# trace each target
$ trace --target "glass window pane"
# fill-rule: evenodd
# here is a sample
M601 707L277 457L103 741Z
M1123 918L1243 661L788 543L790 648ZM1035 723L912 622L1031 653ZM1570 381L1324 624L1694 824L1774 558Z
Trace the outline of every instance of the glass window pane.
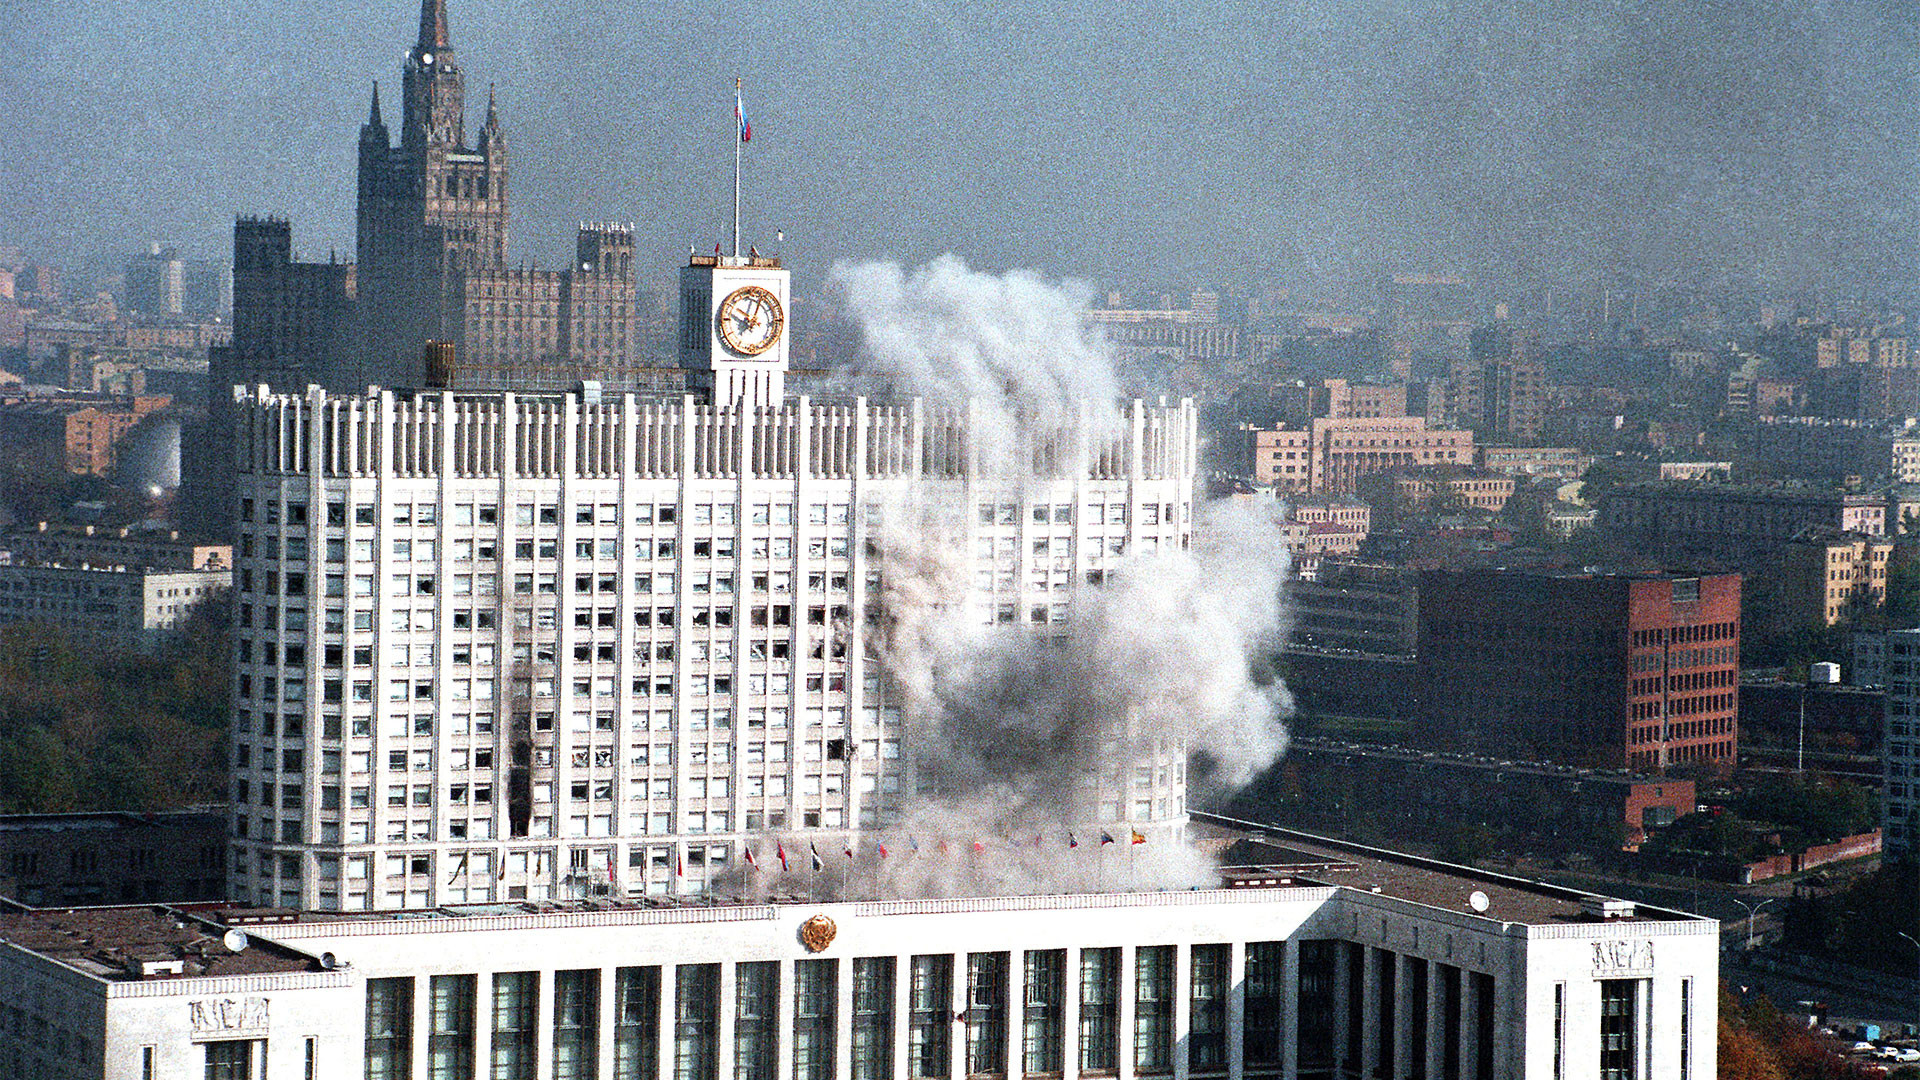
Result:
M891 1080L893 1073L892 1050L893 1002L895 987L895 961L893 957L855 958L853 965L851 1048L852 1080Z
M595 1075L597 1063L598 984L599 971L592 969L556 971L554 975L553 1080L587 1080Z
M365 1055L365 1075L368 1080L406 1080L410 1075L411 1054L412 994L412 978L368 979Z
M506 972L493 975L491 1026L492 1031L491 1074L493 1080L532 1080L535 1074L538 972Z
M615 1022L614 1080L656 1080L658 1064L660 969L656 967L627 967L616 970L614 1024Z
M777 1071L778 982L779 966L777 961L739 963L736 967L736 989L734 1067L734 1080L772 1080Z
M831 1080L834 1070L837 970L838 961L831 959L797 960L795 967L793 1048L794 1080Z

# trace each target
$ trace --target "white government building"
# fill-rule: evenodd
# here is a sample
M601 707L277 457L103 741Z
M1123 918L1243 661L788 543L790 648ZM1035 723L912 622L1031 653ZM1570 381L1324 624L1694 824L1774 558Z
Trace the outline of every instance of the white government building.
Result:
M1193 405L1132 403L1112 440L1064 447L1043 479L998 477L982 466L966 408L785 399L787 274L772 258L699 257L682 274L685 364L720 396L718 403L624 395L371 390L363 394L237 392L232 897L310 910L397 909L482 901L695 892L742 860L741 844L768 836L815 837L822 846L896 822L917 781L898 698L879 669L868 616L880 584L883 510L936 501L958 513L951 542L974 567L964 601L979 621L1063 630L1071 597L1128 553L1185 546L1191 533L1198 436ZM1185 821L1184 746L1132 731L1140 756L1062 795L1065 825L1176 835Z
M416 912L304 913L238 908L203 916L162 906L0 913L0 1074L12 1077L437 1080L1092 1080L1384 1077L1393 1080L1710 1080L1715 1075L1717 923L1371 849L1270 831L1263 868L1230 879L1251 887L1084 895L766 903L650 899L457 905Z

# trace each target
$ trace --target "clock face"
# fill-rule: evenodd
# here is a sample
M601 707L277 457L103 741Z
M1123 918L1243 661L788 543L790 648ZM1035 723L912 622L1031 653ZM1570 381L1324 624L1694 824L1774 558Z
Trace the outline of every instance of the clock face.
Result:
M784 328L784 312L777 297L767 289L757 286L745 286L730 293L721 303L718 313L719 334L723 343L730 351L743 356L758 356L773 347L779 340Z

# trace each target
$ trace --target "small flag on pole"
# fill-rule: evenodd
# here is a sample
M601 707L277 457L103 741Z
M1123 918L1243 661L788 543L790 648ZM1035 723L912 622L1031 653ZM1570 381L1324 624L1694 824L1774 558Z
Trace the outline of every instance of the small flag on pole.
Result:
M783 842L777 842L776 854L782 871L785 872L789 870L788 857L784 849Z
M1147 843L1147 837L1141 833L1136 829L1130 829L1130 841L1132 845L1141 845Z
M855 853L849 838L845 842L844 853L847 858L851 859L855 857Z
M1079 846L1076 835L1071 831L1069 833L1069 841L1068 845L1069 849L1075 849Z
M810 842L811 864L811 869L816 872L820 871L823 867L823 862L817 850L817 846Z
M908 839L910 850L916 853L920 850L920 846L915 836L909 833Z
M883 859L888 857L888 850L883 841L876 844L876 850L879 857Z
M983 841L977 838L973 840L972 846L974 853L979 853L984 852L985 848Z
M1102 831L1100 838L1100 846L1107 846L1116 843L1113 837L1108 831Z
M747 846L743 848L745 860L749 866L757 868L758 864L752 846Z
M742 144L751 140L751 125L744 112L740 89L739 80L736 78L736 121L739 140Z

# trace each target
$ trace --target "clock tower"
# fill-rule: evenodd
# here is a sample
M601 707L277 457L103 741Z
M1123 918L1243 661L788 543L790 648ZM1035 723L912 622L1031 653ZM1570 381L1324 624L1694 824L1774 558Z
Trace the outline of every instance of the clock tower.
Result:
M784 377L788 367L789 274L775 257L750 254L746 256L694 255L681 272L681 365L691 373L690 384L709 394L715 405L740 405L747 408L780 406L784 399Z

